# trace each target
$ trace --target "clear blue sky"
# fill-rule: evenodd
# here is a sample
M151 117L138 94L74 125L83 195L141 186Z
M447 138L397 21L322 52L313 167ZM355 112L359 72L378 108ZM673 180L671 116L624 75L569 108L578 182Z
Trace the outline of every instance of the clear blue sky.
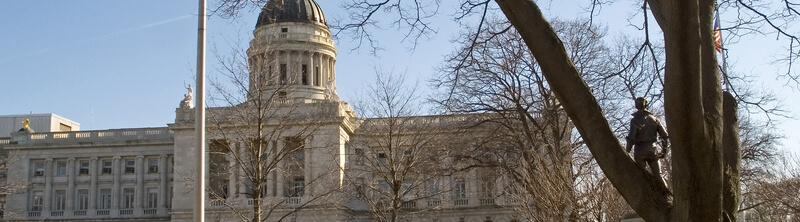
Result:
M143 127L161 127L174 121L174 110L185 93L184 82L194 84L196 54L197 2L182 0L97 1L81 0L61 1L50 0L46 1L0 1L0 115L35 113L55 113L80 123L83 130ZM344 100L353 101L365 83L374 77L373 66L408 75L412 82L417 78L422 85L455 47L449 41L461 30L446 12L433 24L440 34L420 43L413 52L408 49L411 45L401 42L402 32L391 29L375 33L385 50L375 57L364 50L352 51L354 44L346 39L336 39L339 54L337 58L337 90ZM785 81L773 79L782 66L770 66L771 59L780 47L770 43L774 37L760 39L745 39L725 47L730 48L731 62L736 64L736 71L763 76L755 86L773 90L785 99L786 108L794 114L800 107L800 97L790 88L782 86ZM246 10L239 18L232 20L211 16L208 22L208 75L213 77L215 59L210 49L215 47L223 51L231 50L230 45L238 41L245 47L251 37L257 14ZM636 7L624 2L619 4L621 9L605 8L599 22L609 24L609 34L633 32L633 27L626 26L630 8ZM779 128L787 137L783 146L800 151L800 138L793 135L800 130L800 121L788 120ZM577 11L573 2L554 3L544 6L549 14L571 19ZM343 1L318 0L330 21L347 15L338 7ZM455 2L443 1L442 11L450 12L456 7ZM215 4L210 0L209 7Z

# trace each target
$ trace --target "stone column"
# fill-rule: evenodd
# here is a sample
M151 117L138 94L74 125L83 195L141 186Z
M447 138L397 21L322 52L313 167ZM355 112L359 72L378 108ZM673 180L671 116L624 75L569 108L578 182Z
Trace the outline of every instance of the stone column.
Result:
M54 169L53 168L53 159L51 158L47 158L45 164L45 186L43 202L43 209L42 216L49 216L50 212L49 213L52 200L51 195L52 191L53 173Z
M138 155L136 158L135 166L136 180L136 186L134 196L135 196L134 201L134 212L140 212L143 207L145 201L143 201L146 192L144 189L143 185L145 169L144 168L144 156Z
M315 66L316 68L315 61L315 57L316 53L312 52L309 52L308 61L308 85L311 86L317 86L314 84L315 78L316 80L315 71Z
M313 173L311 165L313 164L311 160L312 156L311 155L311 150L307 148L311 141L311 136L309 136L309 138L304 140L303 143L304 147L303 150L304 154L303 165L302 169L304 174L304 180L307 185L309 181L311 181L313 177ZM302 196L313 196L313 192L314 192L313 186L308 186L304 185L304 195Z
M282 75L281 66L283 59L281 55L285 53L282 51L276 51L276 53L274 57L275 63L275 73L276 80L275 82L278 87L283 87L281 86L282 82Z
M76 172L75 163L75 158L69 158L67 164L67 168L68 184L66 200L66 210L67 215L71 215L71 211L74 209L75 195L75 170Z
M287 72L288 80L287 84L292 85L297 84L298 80L297 76L295 76L297 72L293 72L292 67L292 62L294 62L292 54L295 52L292 50L288 50L285 56L286 56Z
M275 178L276 188L275 193L276 191L276 197L284 197L283 187L284 185L285 174L279 172L283 171L281 170L276 170L272 172L276 175ZM282 140L278 138L276 150L282 150L284 145ZM283 168L283 161L280 161L280 162L276 164L278 169L279 168ZM270 157L273 158L274 161L274 157ZM282 151L277 151L280 152Z
M111 208L113 213L114 214L118 213L118 209L120 208L120 179L121 175L120 162L121 156L113 156L112 168L113 180L112 195L111 204L112 204Z
M168 189L167 184L167 171L168 173L167 164L167 155L159 155L159 187L158 200L159 206L158 204L159 211L166 210L167 190Z
M229 166L228 170L229 176L229 181L227 194L228 198L226 199L235 199L237 194L236 190L237 186L237 175L236 160L230 155L229 155L225 158L228 160ZM231 146L233 150L230 152L236 152L233 144Z
M327 79L325 80L330 81L334 80L333 79L334 71L334 63L333 58L329 57L328 58L328 66L329 66Z
M89 170L90 176L89 201L89 207L90 211L94 211L97 207L97 194L99 191L97 187L98 177L98 168L97 163L98 158L96 157L92 157L90 161L90 166ZM91 214L87 214L90 215L94 215L93 213Z

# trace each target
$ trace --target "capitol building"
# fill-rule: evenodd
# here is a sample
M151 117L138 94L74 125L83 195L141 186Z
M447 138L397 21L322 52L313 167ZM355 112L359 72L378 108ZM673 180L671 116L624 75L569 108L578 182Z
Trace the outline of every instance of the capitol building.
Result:
M464 159L474 147L492 144L479 142L494 129L479 124L487 115L469 114L422 116L388 116L363 118L337 96L335 67L337 52L323 12L314 0L270 0L260 13L248 50L249 78L242 83L242 101L231 100L230 106L207 108L206 221L359 221L494 222L524 221L515 208L526 201L514 198L506 188L508 184L492 167L473 166ZM175 112L175 121L156 128L135 128L81 131L79 123L54 114L0 115L0 146L7 161L7 171L0 180L18 188L4 194L2 218L6 221L192 221L196 200L194 194L196 156L194 103L190 87L187 95L175 95L176 109L163 112Z

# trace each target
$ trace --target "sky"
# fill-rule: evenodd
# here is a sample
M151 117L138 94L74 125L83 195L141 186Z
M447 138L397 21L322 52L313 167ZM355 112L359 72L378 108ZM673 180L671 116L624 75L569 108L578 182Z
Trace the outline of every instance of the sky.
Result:
M89 0L42 0L38 1L0 1L0 115L36 113L54 113L80 123L82 130L151 127L163 127L174 121L175 111L186 92L184 83L194 85L197 39L197 2L184 0L93 1ZM353 49L357 46L350 37L340 36L334 39L338 50L336 76L338 93L344 101L355 101L363 89L375 75L375 68L385 71L405 74L411 83L423 86L445 59L457 47L450 42L463 28L453 20L452 13L457 6L455 1L442 1L442 14L434 19L432 24L438 34L422 40L415 46L403 40L402 31L389 27L388 23L380 23L386 29L374 33L383 49L375 56L364 48ZM783 98L785 107L794 118L800 107L800 97L794 87L785 86L786 80L774 78L785 67L771 63L780 47L772 36L738 39L735 43L725 45L729 50L729 62L736 65L735 71L756 76L753 86L774 92ZM233 20L211 15L208 20L207 76L214 78L217 65L213 51L228 52L237 45L246 47L256 22L257 11L244 11ZM608 26L610 36L636 31L628 24L630 9L639 7L621 0L616 6L604 8L596 20ZM577 15L586 17L574 1L553 1L541 6L549 17L573 18ZM783 123L775 128L786 135L782 145L788 150L800 153L800 137L793 135L800 130L800 121L793 119L780 119ZM346 1L317 0L329 21L343 18L348 15L339 5ZM210 0L209 7L217 1Z

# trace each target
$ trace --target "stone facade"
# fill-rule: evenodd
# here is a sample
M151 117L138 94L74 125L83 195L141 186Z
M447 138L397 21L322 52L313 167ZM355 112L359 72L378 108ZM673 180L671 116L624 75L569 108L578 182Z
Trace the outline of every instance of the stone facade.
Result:
M418 127L398 133L383 127L385 119L359 119L347 102L340 101L336 93L335 76L336 50L321 11L313 0L282 1L285 5L302 7L292 9L296 16L269 9L262 12L248 51L250 74L247 101L227 107L208 108L207 135L207 208L206 221L240 221L253 215L254 205L262 206L262 212L271 212L268 221L375 221L374 212L386 213L388 208L383 184L388 183L377 169L390 165L393 160L411 161L426 158L436 161L427 168L414 171L402 181L405 192L398 205L402 221L460 222L518 221L513 210L517 203L502 192L503 182L495 178L490 181L477 169L448 174L434 174L432 169L457 164L445 153L473 145L468 137L482 132L462 132L454 130L456 124L474 121L474 115L402 117L403 124ZM4 220L149 221L192 221L195 200L193 194L196 156L194 117L190 91L175 111L175 122L163 128L155 128L62 132L24 132L12 138L0 138L0 148L18 157L8 175L8 181L23 181L28 187L6 196ZM421 145L397 144L397 151L382 151L376 139L390 135ZM437 135L438 140L429 138L422 142L412 141L423 135ZM266 169L262 174L253 174L257 170ZM413 181L424 176L425 180ZM435 128L441 131L426 131Z

